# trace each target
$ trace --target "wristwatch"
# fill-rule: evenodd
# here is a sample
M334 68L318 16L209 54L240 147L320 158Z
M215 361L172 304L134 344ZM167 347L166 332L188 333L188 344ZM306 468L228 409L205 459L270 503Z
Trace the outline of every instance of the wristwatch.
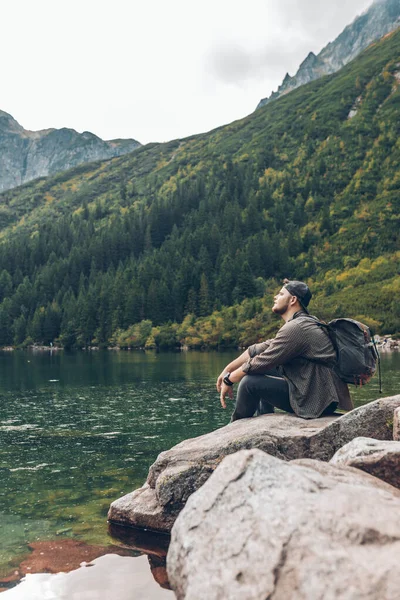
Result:
M228 372L223 378L223 382L228 386L232 387L235 384L228 378L230 377L230 373Z

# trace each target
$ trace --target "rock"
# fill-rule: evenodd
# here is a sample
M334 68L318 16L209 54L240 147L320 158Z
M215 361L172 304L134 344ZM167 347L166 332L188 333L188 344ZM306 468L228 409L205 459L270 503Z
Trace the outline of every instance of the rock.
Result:
M65 128L59 129L49 129L38 131L27 131L9 114L0 110L0 192L7 190L37 178L57 173L79 165L83 163L106 159L123 155L140 147L140 143L133 139L104 141L90 132L79 133L72 129Z
M211 600L334 600L392 600L397 597L400 587L400 571L398 567L400 548L400 491L358 470L307 459L288 463L255 449L236 453L225 458L203 487L190 497L173 527L167 562L169 581L178 599L194 600L200 598Z
M108 516L110 521L166 532L170 530L177 516L191 494L204 484L223 458L242 449L258 448L271 455L286 460L308 458L329 461L338 449L356 437L363 435L383 440L392 439L393 410L400 406L400 395L377 400L342 416L331 416L313 420L304 420L289 414L275 414L240 420L205 435L184 441L167 451L161 453L150 469L146 484L142 488L115 501L111 505Z
M155 492L147 483L142 487L129 494L125 495L112 503L108 515L108 520L112 522L157 531L170 531L176 517L174 513L170 514L158 503Z
M356 17L354 21L344 29L336 39L326 45L316 57L312 51L301 64L295 75L291 77L287 74L276 92L272 93L269 97L262 99L256 108L259 108L301 86L325 75L334 73L350 62L363 50L369 46L372 42L381 38L386 34L396 29L400 23L400 9L398 0L380 0L372 3L366 12Z
M338 450L332 458L330 462L336 465L345 465L360 469L400 489L400 441L383 441L359 436Z
M400 441L400 407L399 407L394 410L393 426L393 439L396 441Z

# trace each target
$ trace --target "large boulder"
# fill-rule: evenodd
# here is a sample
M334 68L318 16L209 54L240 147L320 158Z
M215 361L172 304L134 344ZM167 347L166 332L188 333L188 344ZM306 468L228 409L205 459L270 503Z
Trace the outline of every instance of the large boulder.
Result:
M400 441L400 407L399 407L394 410L393 428L393 439L396 441Z
M286 461L301 458L312 458L328 462L338 449L356 437L363 435L383 440L393 439L393 411L400 406L400 395L375 401L341 416L331 416L313 420L300 419L293 415L279 413L236 421L224 427L205 435L184 441L159 455L155 463L151 466L147 480L143 487L113 502L108 513L109 521L166 532L170 530L177 516L191 494L204 484L224 457L243 449L257 448Z
M400 441L383 441L359 436L338 450L330 461L330 464L351 466L362 470L400 489Z
M257 450L248 450L226 457L202 488L192 495L173 526L167 561L169 581L178 599L195 600L202 598L209 600L334 600L392 600L398 596L400 588L400 570L397 565L400 552L400 491L361 471L307 459L288 463Z

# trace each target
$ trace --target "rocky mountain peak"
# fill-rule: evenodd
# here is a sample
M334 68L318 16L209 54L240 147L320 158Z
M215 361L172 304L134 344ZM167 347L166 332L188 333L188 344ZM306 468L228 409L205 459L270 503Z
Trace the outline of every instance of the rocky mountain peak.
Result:
M38 131L30 131L25 129L9 114L4 111L0 110L0 192L17 186L36 178L45 176L74 167L82 163L111 158L129 153L141 145L134 139L105 141L89 131L79 133L73 129L67 128L56 129L52 128Z
M316 54L315 56L314 52L310 51L305 60L303 61L302 66L307 66L311 64L314 64L316 59L317 59Z
M0 110L0 134L7 131L12 132L20 132L24 130L15 119L11 115L4 111Z
M256 108L258 108L304 84L314 80L322 76L336 72L354 58L369 45L400 26L400 0L375 0L369 9L356 18L334 41L327 44L317 56L312 51L306 57L293 77L287 74L276 92L274 92L268 97L261 100Z

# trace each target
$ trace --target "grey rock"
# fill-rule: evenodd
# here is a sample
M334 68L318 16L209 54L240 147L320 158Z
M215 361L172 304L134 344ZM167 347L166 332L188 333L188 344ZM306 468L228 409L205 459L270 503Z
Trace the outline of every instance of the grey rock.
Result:
M243 449L257 448L271 455L288 461L303 458L312 458L328 462L338 449L353 439L362 435L384 440L391 440L394 408L400 407L400 395L392 397L381 399L354 410L341 417L333 416L312 420L304 420L289 414L276 414L240 420L205 435L184 441L167 451L161 453L150 468L146 484L142 489L114 501L109 508L108 519L112 522L121 523L163 531L169 531L174 521L190 496L194 492L204 484L225 456Z
M400 491L358 470L312 460L304 460L288 463L257 450L249 450L226 457L204 486L191 496L173 527L167 562L169 580L178 600L237 600L392 600L398 597L400 582L398 563L400 548Z
M394 413L393 424L393 439L397 441L400 441L400 407L395 409Z
M334 41L329 43L317 56L311 51L307 57L300 66L296 74L292 77L287 74L278 90L259 102L257 109L301 86L325 75L334 73L355 58L358 54L372 43L400 26L400 4L398 0L375 0L369 9L355 19Z
M125 495L112 503L109 515L109 520L123 525L127 525L157 531L169 531L176 519L176 515L167 513L158 502L154 490L147 484L129 494Z
M383 441L359 436L338 450L329 462L332 464L350 466L364 471L400 489L400 441Z
M111 158L129 153L141 145L134 139L105 141L90 132L79 133L72 129L48 129L34 132L26 130L9 114L0 110L0 192L20 185L34 179L66 170L86 162Z

